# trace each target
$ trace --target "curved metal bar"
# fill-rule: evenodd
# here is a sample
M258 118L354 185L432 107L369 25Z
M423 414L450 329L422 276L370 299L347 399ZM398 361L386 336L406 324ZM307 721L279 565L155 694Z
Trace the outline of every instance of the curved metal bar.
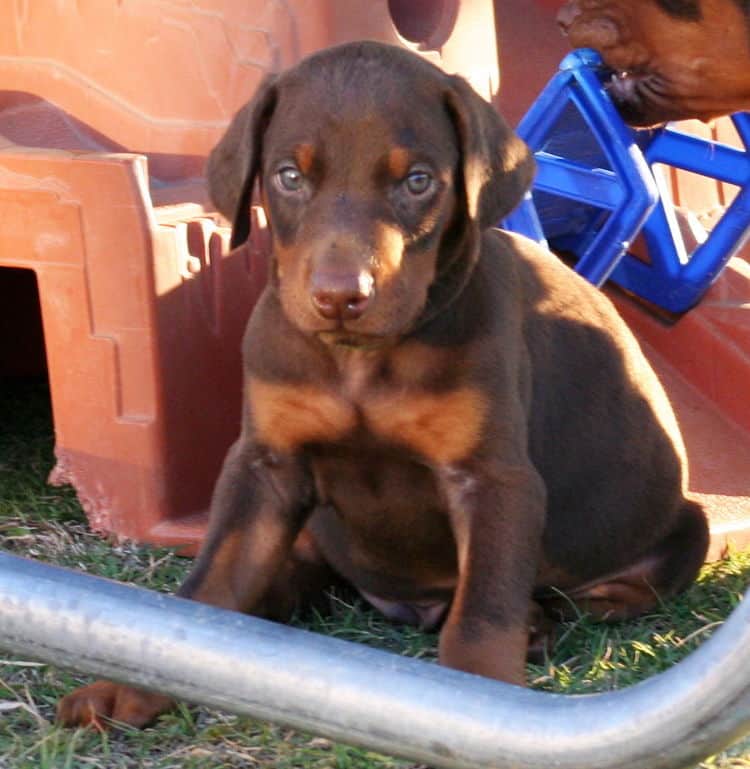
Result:
M750 731L750 601L745 601L714 636L692 655L668 671L623 691L584 696L565 696L535 692L196 603L100 579L0 553L0 646L17 653L166 692L176 697L274 721L441 767L518 769L686 769Z

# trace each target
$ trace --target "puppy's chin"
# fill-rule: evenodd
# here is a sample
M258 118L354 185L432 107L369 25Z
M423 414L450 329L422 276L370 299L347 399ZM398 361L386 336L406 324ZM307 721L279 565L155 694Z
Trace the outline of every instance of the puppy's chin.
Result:
M332 347L365 350L377 350L389 347L393 344L394 340L391 336L383 336L368 334L359 334L343 329L324 331L316 333L317 338L325 344Z

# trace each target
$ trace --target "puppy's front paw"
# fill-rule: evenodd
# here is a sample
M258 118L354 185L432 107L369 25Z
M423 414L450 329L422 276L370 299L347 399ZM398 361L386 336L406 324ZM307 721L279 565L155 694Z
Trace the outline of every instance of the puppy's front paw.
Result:
M92 726L99 730L104 730L111 726L110 722L118 722L140 728L147 726L159 715L172 707L173 701L166 696L107 681L98 681L91 685L77 689L59 702L57 710L57 721L65 726Z
M528 631L526 627L497 629L488 624L474 623L462 626L447 622L440 634L439 649L439 662L446 666L521 686L526 686L525 666L528 642Z

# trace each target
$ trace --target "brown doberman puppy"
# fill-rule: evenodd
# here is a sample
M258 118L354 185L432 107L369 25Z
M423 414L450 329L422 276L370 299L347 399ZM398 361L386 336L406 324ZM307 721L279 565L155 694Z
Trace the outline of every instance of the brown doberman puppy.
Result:
M534 168L527 148L461 77L449 76L409 51L366 41L325 50L264 83L252 102L240 111L209 161L211 194L222 211L234 217L233 244L248 238L250 197L257 182L273 240L272 277L249 322L244 342L245 402L241 435L228 454L213 497L210 528L201 553L179 595L264 617L286 619L336 581L345 581L390 618L431 628L440 626L439 654L442 664L522 685L532 618L566 615L573 603L601 618L624 618L640 613L690 584L705 556L708 533L703 511L684 497L683 445L668 401L633 337L606 298L547 252L523 237L491 228L521 200ZM101 681L63 699L58 714L65 724L97 723L102 715L141 726L169 705L165 697Z
M653 125L672 120L696 118L706 121L725 114L750 109L750 0L568 0L558 13L558 22L574 47L595 48L615 72L610 85L610 92L627 122L635 125Z

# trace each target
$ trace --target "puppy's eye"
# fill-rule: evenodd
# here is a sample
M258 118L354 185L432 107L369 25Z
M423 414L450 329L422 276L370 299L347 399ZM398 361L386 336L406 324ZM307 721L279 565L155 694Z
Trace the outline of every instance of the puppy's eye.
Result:
M302 173L296 168L292 166L285 166L276 173L276 181L283 191L294 192L301 190L304 184L304 178Z
M406 178L404 183L407 189L412 195L419 196L423 195L429 191L432 187L433 181L433 177L427 172L423 170L413 170Z

